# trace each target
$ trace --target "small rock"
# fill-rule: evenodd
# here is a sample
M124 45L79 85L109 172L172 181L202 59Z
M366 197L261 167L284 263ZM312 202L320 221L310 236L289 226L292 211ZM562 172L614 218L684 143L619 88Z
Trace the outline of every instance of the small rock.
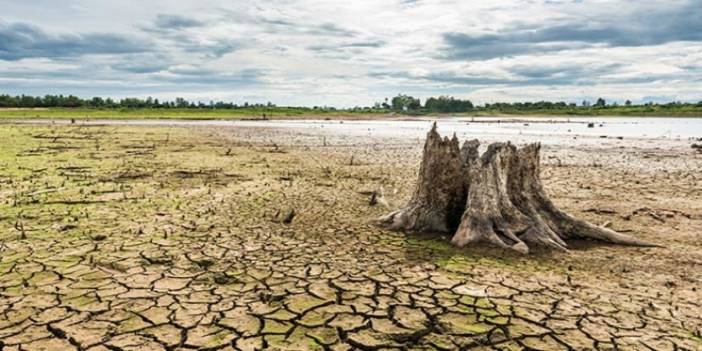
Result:
M229 277L222 273L216 273L213 278L215 283L222 285L228 284L231 281Z
M285 224L291 224L296 214L294 209L292 209L285 218L284 218L282 222Z

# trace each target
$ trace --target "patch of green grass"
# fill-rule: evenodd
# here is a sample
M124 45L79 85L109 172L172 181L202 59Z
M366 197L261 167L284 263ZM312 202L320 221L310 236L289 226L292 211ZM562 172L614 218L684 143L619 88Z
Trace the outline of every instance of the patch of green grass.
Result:
M429 260L446 270L458 273L470 272L476 267L492 267L510 270L527 271L563 271L564 267L552 261L552 255L535 253L527 257L516 253L495 248L487 248L483 246L479 249L469 248L457 248L448 241L435 236L412 234L407 237L407 249L419 258Z
M320 118L325 118L329 116L353 116L372 113L370 112L337 111L317 109L302 108L271 107L266 108L218 109L201 109L179 108L165 109L159 108L127 109L105 109L71 108L21 109L0 109L0 119L113 119L186 119L190 120L227 119L262 119L264 116L269 119ZM379 111L371 114L383 114Z
M570 108L538 109L491 109L481 110L469 114L479 116L509 115L520 116L537 116L541 115L546 116L607 116L658 117L702 117L702 106L698 106L690 104L676 106L656 105L647 106L643 105L631 106L614 106L600 107L580 108L582 107Z
M318 350L323 349L323 346L319 344L316 340L309 338L308 339L308 346L310 350Z
M491 116L502 115L518 117L523 116L578 116L687 117L702 117L702 106L690 104L680 105L650 105L591 107L587 108L575 107L540 109L479 108L469 112L445 114L432 113L424 111L412 111L408 112L380 110L343 110L317 109L301 107L257 107L233 109L181 108L107 108L103 109L93 108L22 108L0 109L0 119L74 119L78 120L89 119L149 119L224 120L260 119L264 117L268 119L339 118L382 118L412 116Z
M189 163L172 156L179 153L167 152L180 145L169 146L162 143L165 132L155 136L140 130L141 135L134 135L134 129L126 128L118 133L102 128L66 126L32 126L6 125L0 129L0 149L0 239L20 239L22 225L26 230L26 236L33 239L56 237L67 238L84 237L93 233L109 233L114 224L114 208L139 218L138 213L151 213L158 208L169 208L178 197L158 196L150 199L153 192L166 190L154 187L150 182L163 179L163 188L179 187L181 182L174 183L169 171L158 173L157 168L166 169L212 161L211 152L202 152ZM143 150L133 146L149 145L161 142L159 147L144 155L134 154ZM119 180L119 176L130 173L145 173L145 178ZM166 163L170 167L160 167Z

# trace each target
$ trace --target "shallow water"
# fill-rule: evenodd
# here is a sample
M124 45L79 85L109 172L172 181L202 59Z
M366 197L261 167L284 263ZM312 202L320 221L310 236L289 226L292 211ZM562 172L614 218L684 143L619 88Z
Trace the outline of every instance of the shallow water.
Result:
M647 139L660 139L685 140L702 137L702 118L602 117L523 117L506 119L494 117L466 118L429 118L398 120L359 120L355 121L321 120L261 120L239 121L217 120L101 120L80 122L84 124L117 125L201 126L242 127L266 127L309 130L319 134L361 136L410 138L423 137L432 123L438 120L440 133L447 135L455 133L461 137L474 137L494 135L551 136L616 137ZM54 123L49 121L33 121L29 120L22 123ZM66 121L57 121L56 123L69 123Z
M594 136L621 137L651 139L685 139L702 137L702 119L696 118L603 118L599 119L585 118L521 118L517 121L493 118L472 119L468 118L443 118L437 120L442 134L456 134L464 136L505 135L523 135ZM333 133L354 134L370 134L374 136L413 137L423 136L434 120L410 120L336 121L305 120L301 121L251 121L235 122L236 125L248 125L290 128L319 129Z

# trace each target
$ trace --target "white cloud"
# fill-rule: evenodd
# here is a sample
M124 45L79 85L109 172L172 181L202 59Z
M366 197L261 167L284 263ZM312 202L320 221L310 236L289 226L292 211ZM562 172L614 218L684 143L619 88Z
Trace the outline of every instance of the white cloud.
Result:
M702 23L695 19L702 11L696 0L674 0L663 3L651 0L516 1L404 0L378 2L367 0L340 2L313 0L223 1L148 1L66 0L59 6L52 0L4 3L0 29L0 92L18 94L72 93L80 95L182 97L205 100L218 99L298 105L366 106L398 93L410 93L422 98L446 93L478 102L540 100L578 101L603 96L608 99L642 101L653 96L679 100L701 100ZM27 28L34 28L32 41L26 41ZM104 41L118 41L120 51Z

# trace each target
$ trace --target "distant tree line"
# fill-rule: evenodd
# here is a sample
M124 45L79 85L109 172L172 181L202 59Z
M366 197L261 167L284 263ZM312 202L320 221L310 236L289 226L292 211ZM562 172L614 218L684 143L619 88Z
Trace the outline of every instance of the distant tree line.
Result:
M609 103L603 98L599 98L593 103L584 99L579 107L576 103L556 102L545 101L531 102L497 103L487 103L480 109L485 110L520 111L523 110L562 110L583 108L588 109L602 109L622 107L650 107L654 106L665 107L680 107L689 106L702 107L702 101L695 103L672 102L664 103L657 103L649 102L639 105L634 105L630 100L626 100L622 106L618 102Z
M132 109L145 108L169 108L228 109L251 108L276 107L273 103L261 104L250 104L246 102L240 105L234 103L221 101L205 103L200 101L196 102L191 102L179 97L172 101L161 101L156 98L149 97L145 99L135 98L125 98L117 100L110 98L95 97L87 99L83 99L73 95L60 95L30 96L26 95L14 96L4 94L0 96L0 108L103 108L107 109L120 108L128 108Z
M513 112L526 111L552 110L557 111L583 109L607 109L621 107L617 102L609 103L603 98L599 98L593 103L586 100L579 105L571 102L570 103L561 101L557 102L546 101L528 102L508 102L486 103L481 106L476 106L469 100L463 100L449 96L429 97L422 106L420 99L408 95L400 94L391 99L391 104L387 104L387 100L383 103L376 103L375 107L398 111L437 113L456 113L476 111L509 111ZM630 100L626 100L623 105L625 107L651 107L653 106L673 108L688 107L702 107L702 101L695 103L672 102L657 104L650 102L640 105L634 105Z
M629 99L621 106L617 102L609 103L603 98L599 98L593 103L586 100L579 105L575 103L542 101L532 102L508 102L487 103L480 105L474 105L471 101L447 96L431 97L427 98L423 105L420 99L409 95L399 94L391 99L387 98L371 107L354 107L343 110L353 112L381 112L394 111L412 113L462 113L476 111L512 112L529 111L568 111L600 109L605 109L635 107L652 108L653 106L665 108L702 108L702 101L694 103L671 102L662 104L646 103L642 105L634 105ZM14 96L4 94L0 96L0 108L64 108L129 109L159 108L166 109L174 108L183 109L246 109L277 108L273 103L262 104L258 103L252 104L245 102L241 104L220 101L196 102L187 100L179 97L171 101L161 101L156 98L127 98L117 99L97 97L84 99L73 95L56 95L34 96L24 95ZM337 111L335 107L316 106L312 108L302 107L286 107L287 109L296 110Z

